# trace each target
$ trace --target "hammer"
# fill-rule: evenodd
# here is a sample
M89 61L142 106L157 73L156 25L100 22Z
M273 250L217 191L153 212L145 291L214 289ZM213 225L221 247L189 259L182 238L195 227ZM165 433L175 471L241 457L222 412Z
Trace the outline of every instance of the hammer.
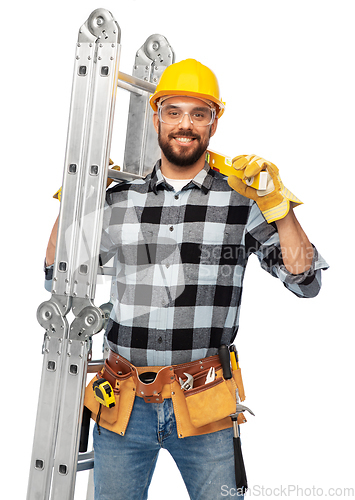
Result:
M230 415L233 423L233 429L234 433L233 442L234 448L235 470L236 483L237 491L243 493L243 494L247 491L248 487L246 474L243 457L242 453L241 444L239 433L239 428L237 420L240 413L247 411L251 414L255 416L255 414L247 407L238 403L236 409L236 413Z
M242 454L238 423L237 421L238 415L244 411L246 411L255 416L253 412L247 407L238 403L236 404L236 413L230 415L233 423L233 429L234 433L233 442L234 448L235 470L236 484L238 493L240 492L244 494L248 488L246 473ZM230 366L230 354L227 345L223 344L219 347L219 356L223 371L223 377L228 380L232 378L232 374Z

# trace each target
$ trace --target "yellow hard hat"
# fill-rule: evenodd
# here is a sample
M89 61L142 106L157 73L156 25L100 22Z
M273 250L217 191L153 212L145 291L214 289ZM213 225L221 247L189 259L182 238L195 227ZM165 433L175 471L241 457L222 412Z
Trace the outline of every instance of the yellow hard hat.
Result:
M164 71L157 86L155 93L150 97L150 104L154 111L157 111L157 102L161 97L182 95L210 100L217 105L217 118L221 117L225 108L225 103L221 100L218 82L216 76L210 69L194 59L187 59L168 66Z

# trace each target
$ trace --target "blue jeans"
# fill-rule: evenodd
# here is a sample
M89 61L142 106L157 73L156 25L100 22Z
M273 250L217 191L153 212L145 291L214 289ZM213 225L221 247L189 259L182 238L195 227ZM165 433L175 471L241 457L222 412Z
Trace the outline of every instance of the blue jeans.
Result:
M235 494L235 476L234 465L233 432L231 428L206 435L178 438L172 400L167 398L163 403L145 403L143 399L136 397L131 417L124 437L102 428L99 436L96 424L94 430L94 440L95 462L94 472L95 492L95 500L147 500L148 490L153 474L159 452L162 447L169 451L176 463L192 500L215 500L228 497L227 491L234 491L233 498L244 498Z

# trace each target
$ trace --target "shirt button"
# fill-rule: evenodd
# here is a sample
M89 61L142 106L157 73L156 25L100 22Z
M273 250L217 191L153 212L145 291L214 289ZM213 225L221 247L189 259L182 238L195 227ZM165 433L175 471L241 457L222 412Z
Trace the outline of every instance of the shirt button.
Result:
M163 340L162 337L160 337L157 339L158 343L162 343Z
M164 266L168 269L170 266L170 264L167 264Z
M173 226L170 226L169 229L171 231L175 230L174 229Z
M179 195L175 194L177 195L174 196L176 200L179 199Z

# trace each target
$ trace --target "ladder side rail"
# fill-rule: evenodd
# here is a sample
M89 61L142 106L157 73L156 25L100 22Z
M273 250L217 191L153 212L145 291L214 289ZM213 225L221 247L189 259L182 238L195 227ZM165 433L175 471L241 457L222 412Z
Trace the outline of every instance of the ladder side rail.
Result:
M90 112L87 130L87 141L85 145L85 164L83 176L83 196L81 201L75 250L75 259L73 273L72 308L75 318L70 328L68 346L65 361L61 410L59 418L56 454L54 464L51 500L72 499L74 494L86 377L90 337L102 329L103 315L101 310L93 304L95 294L104 202L117 84L120 49L120 30L113 18L106 16L100 25L100 29L104 36L100 36L96 43L96 48ZM98 9L102 16L106 10Z
M174 62L174 53L166 38L161 35L156 34L150 36L137 52L134 65L131 79L127 78L127 74L121 77L127 82L138 87L141 80L146 84L141 87L146 87L147 92L141 95L132 92L130 99L123 167L124 171L136 174L136 175L145 176L151 171L155 163L160 158L160 151L157 138L157 135L152 122L153 112L150 106L149 101L150 93L152 93L152 87L156 87L162 73L166 67Z
M79 35L76 52L71 102L69 119L68 134L63 177L63 189L61 202L53 279L52 294L62 296L72 296L74 283L73 277L80 220L80 213L82 209L83 187L86 162L86 152L89 121L91 117L90 103L92 99L92 90L94 74L95 44L95 37L82 27Z
M74 269L74 280L73 297L94 298L96 284L103 215L103 210L108 172L109 156L111 141L118 73L120 46L118 42L110 43L100 41L97 56L95 86L94 85L92 113L85 171L84 188L86 196L83 200L80 221L78 244L76 248L76 261ZM101 74L108 71L107 77Z
M111 44L120 37L120 28L107 10L100 9L94 11L80 30L78 48L82 46L81 55L86 51L84 64L78 61L81 57L77 55L74 77L69 123L62 199L55 264L55 268L51 299L38 308L38 321L46 329L42 375L27 499L34 500L52 498L70 500L74 493L75 476L72 472L75 468L69 460L61 460L57 475L55 472L61 448L60 439L70 449L67 454L76 461L78 453L75 441L79 442L88 353L88 338L102 329L102 312L92 304L91 300L84 301L75 297L73 289L75 282L74 278L78 243L83 238L82 223L83 207L87 207L85 189L87 179L85 167L88 149L88 131L92 128L93 114L85 101L94 102L90 97L92 90L93 63L97 61L97 47L94 42L100 36L108 40L104 28L112 23ZM59 492L53 482L58 474L67 479L63 482L67 487ZM117 78L118 68L118 58L113 56L110 80ZM70 329L65 316L72 306L76 317ZM110 100L109 116L110 130L112 125L114 106ZM105 189L96 189L95 196L102 202ZM61 437L63 427L69 425L69 439ZM107 167L99 177L101 184L106 183ZM104 157L108 159L110 140L110 136L106 142ZM117 80L109 91L114 102ZM92 232L92 237L96 239L101 232L101 227ZM68 402L73 397L75 401L74 407L70 409ZM91 299L95 291L96 280L91 289ZM100 217L98 217L96 225L100 225ZM81 334L86 331L85 335L81 339ZM103 126L107 134L107 125ZM100 242L95 243L97 249Z
M37 313L38 321L46 330L43 352L44 356L33 445L27 500L49 499L60 409L61 394L63 387L63 358L68 349L68 324L65 317L71 306L70 289L72 285L73 265L77 226L76 221L80 204L82 181L81 156L86 133L86 103L91 90L95 37L84 29L86 40L82 49L85 53L85 73L79 74L79 61L76 54L69 118L68 134L63 179L63 194L59 217L58 232L51 299L40 305Z
M68 326L67 320L63 317L59 308L53 303L48 302L39 307L37 315L39 321L46 330L43 347L43 361L34 434L27 493L27 500L49 499L56 440L56 433L58 424L61 383L62 362L63 358L62 354L65 348Z

